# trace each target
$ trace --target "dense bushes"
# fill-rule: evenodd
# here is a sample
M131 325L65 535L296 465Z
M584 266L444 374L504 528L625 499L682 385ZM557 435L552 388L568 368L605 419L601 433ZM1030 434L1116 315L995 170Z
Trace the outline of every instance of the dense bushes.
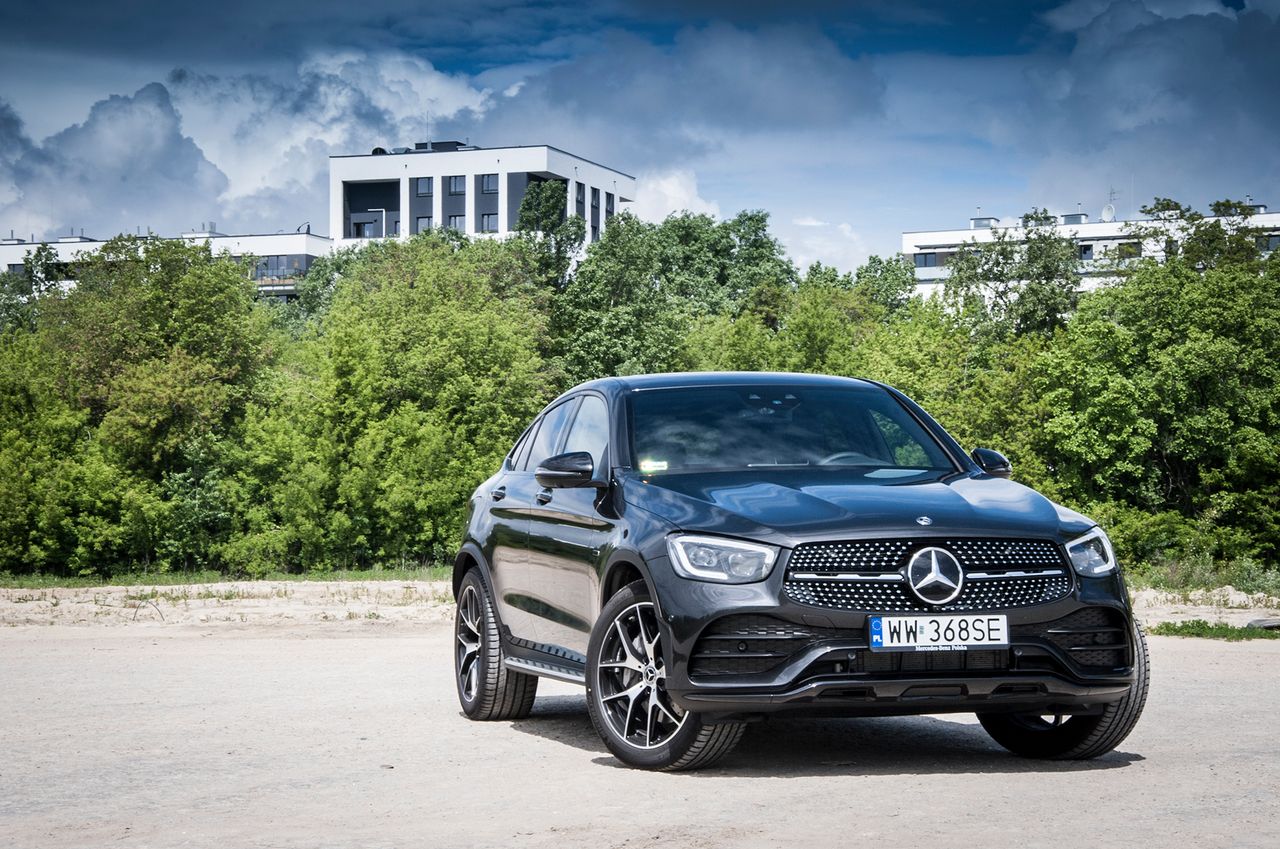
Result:
M66 293L50 284L37 256L26 275L0 278L0 571L95 574L141 569L220 569L234 574L432 563L455 544L468 493L495 468L518 431L548 399L579 380L604 374L683 369L775 369L859 375L890 382L915 397L967 445L988 445L1011 455L1018 478L1103 521L1140 576L1180 587L1231 580L1251 590L1280 587L1280 261L1249 250L1246 220L1228 230L1174 207L1182 226L1165 264L1144 259L1102 289L1079 296L1075 251L1028 215L1029 239L968 251L956 261L945 298L911 297L912 268L900 259L874 259L851 275L818 265L798 274L758 212L721 222L685 213L653 225L620 215L573 270L564 261L580 232L531 207L520 218L528 233L504 243L433 234L341 254L317 264L294 304L256 303L240 264L182 243L122 238L72 269L77 285Z

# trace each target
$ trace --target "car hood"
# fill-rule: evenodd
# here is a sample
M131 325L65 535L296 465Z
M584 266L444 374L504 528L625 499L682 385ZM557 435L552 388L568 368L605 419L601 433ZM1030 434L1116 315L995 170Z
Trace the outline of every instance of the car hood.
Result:
M1064 541L1087 531L1092 522L1018 483L986 475L957 474L938 480L910 483L870 483L858 477L818 469L762 473L751 472L634 476L624 479L624 501L656 515L681 530L744 537L789 547L806 541L881 536L928 536L949 535L1048 538Z

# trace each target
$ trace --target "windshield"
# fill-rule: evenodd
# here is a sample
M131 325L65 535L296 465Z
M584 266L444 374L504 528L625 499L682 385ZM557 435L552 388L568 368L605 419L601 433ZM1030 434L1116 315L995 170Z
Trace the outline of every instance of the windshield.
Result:
M867 478L904 479L927 473L952 472L956 469L935 439L887 392L875 387L813 388L780 385L774 386L725 386L645 390L633 394L630 407L633 461L638 469L645 474L682 473L827 466L856 469Z

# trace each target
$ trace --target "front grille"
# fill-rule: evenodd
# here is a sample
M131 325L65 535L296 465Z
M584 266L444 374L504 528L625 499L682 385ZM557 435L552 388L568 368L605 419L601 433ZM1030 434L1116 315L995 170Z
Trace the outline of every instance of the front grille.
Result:
M795 624L763 615L745 614L725 617L710 625L699 639L690 658L689 672L692 676L743 675L765 672L779 665L787 658L816 640L827 639L850 633L828 628L818 628Z
M959 538L867 540L810 544L797 547L790 558L783 591L792 601L816 607L884 612L989 610L1027 607L1058 600L1072 592L1072 577L1057 545L1047 540L1017 540ZM940 546L954 553L967 578L960 596L944 606L926 605L910 590L899 572L914 551L927 546Z
M952 539L914 539L864 540L805 544L795 548L788 567L795 572L840 572L877 573L896 572L906 561L908 553L927 546L941 546L951 551L967 572L987 569L1008 570L1061 567L1065 565L1057 544L1045 540L987 539L956 538Z
M1016 625L1011 629L1013 639L1039 638L1048 641L1067 654L1073 663L1082 667L1113 669L1127 666L1129 662L1129 644L1123 616L1117 611L1106 608L1092 607L1080 610L1053 622Z

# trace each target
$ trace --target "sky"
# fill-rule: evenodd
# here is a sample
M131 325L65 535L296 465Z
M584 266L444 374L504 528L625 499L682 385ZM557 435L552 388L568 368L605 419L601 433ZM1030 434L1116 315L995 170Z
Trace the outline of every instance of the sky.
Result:
M291 232L308 220L320 234L327 228L327 157L455 138L479 145L550 144L637 176L636 214L653 221L682 208L728 218L743 209L762 209L801 268L816 260L850 271L872 254L895 254L904 231L965 227L974 214L1013 218L1032 208L1096 214L1111 200L1123 218L1158 195L1205 209L1212 199L1250 197L1280 208L1280 0L985 0L869 0L858 2L679 0L514 3L503 0L353 2L286 0L175 4L170 0L64 1L54 4L7 3L0 7L0 235L44 238L81 232L98 238L141 229L172 236L211 221L225 233Z

